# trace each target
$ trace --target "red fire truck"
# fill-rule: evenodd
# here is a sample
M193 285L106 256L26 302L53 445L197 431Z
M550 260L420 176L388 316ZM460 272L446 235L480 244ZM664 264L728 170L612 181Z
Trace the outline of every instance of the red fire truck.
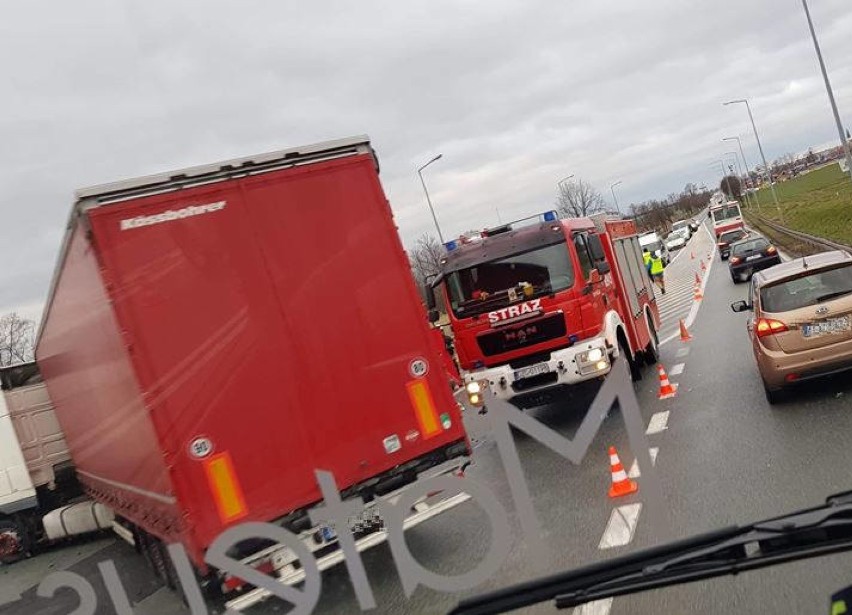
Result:
M722 205L711 207L709 212L713 225L714 235L717 240L722 233L732 230L744 228L744 221L739 204L737 201L729 201Z
M606 376L615 358L625 355L634 379L640 378L640 367L657 361L659 315L652 284L646 272L634 221L626 220L559 219L555 211L483 231L480 241L470 243L448 242L440 276L433 283L436 299L444 303L454 335L455 346L471 403L482 404L482 387L489 387L495 395L525 408L546 401L559 387ZM433 308L429 318L436 318L438 310Z

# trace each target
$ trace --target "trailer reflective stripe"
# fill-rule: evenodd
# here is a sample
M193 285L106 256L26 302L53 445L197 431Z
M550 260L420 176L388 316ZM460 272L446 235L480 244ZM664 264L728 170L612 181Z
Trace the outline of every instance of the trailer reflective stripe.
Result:
M247 510L242 491L235 473L229 453L224 452L212 456L204 462L205 470L210 488L216 502L220 518L224 524L246 515Z
M433 398L427 382L424 378L406 382L406 386L410 400L415 410L415 412L424 440L436 435L441 431Z

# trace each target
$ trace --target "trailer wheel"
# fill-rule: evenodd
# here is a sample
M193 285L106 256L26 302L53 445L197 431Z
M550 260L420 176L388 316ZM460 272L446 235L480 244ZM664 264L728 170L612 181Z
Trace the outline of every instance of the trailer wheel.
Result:
M0 564L8 564L23 558L28 554L30 547L29 533L25 525L20 521L14 518L0 518Z

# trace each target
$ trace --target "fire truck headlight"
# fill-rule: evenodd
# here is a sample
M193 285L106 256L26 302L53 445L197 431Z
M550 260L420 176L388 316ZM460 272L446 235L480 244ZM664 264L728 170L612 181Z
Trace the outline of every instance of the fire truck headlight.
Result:
M605 361L601 361L597 362L596 367L598 370L602 370L606 368L609 364Z
M588 362L597 362L601 360L603 356L603 351L599 348L594 348L588 352L587 357Z
M469 382L466 386L466 390L469 402L472 406L479 407L483 406L485 401L483 394L483 388L489 384L487 380L482 381L477 381Z

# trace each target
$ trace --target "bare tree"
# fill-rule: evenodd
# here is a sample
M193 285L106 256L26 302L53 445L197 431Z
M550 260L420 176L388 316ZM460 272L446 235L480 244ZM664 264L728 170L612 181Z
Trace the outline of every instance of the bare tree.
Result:
M727 197L737 199L742 198L742 189L741 182L738 176L734 175L730 175L723 178L720 184L720 189Z
M559 211L564 217L576 218L583 217L596 213L605 209L605 202L602 195L590 184L581 179L568 182L559 185L559 191L556 204Z
M34 360L34 346L35 324L32 320L24 318L13 312L0 317L0 366L6 366L18 363Z
M411 266L415 279L420 285L424 284L428 277L439 273L440 269L440 262L445 253L445 249L433 235L425 234L416 240L414 248L410 252L410 257Z

